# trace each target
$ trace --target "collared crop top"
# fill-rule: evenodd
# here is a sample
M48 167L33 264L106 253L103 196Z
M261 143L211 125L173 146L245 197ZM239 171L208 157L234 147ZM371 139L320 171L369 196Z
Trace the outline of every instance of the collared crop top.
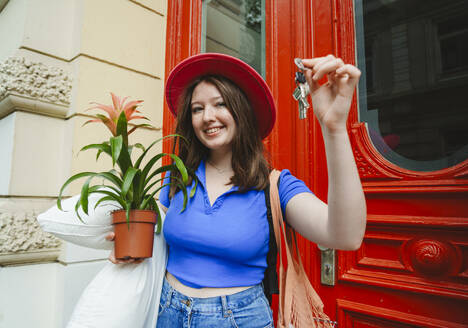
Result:
M173 198L169 199L169 187L162 188L159 201L168 209L163 229L164 236L169 247L167 270L185 285L193 288L212 287L224 288L229 287L249 286L258 284L264 279L264 272L267 266L266 257L269 245L269 229L264 190L255 190L239 193L236 185L218 197L215 202L211 205L206 191L205 162L202 161L195 173L199 181L195 194L188 202L185 211L181 212L183 201L183 195L180 191L175 194ZM287 170L282 170L280 178L279 194L283 213L289 200L294 196L303 192L311 192L304 182L296 178Z

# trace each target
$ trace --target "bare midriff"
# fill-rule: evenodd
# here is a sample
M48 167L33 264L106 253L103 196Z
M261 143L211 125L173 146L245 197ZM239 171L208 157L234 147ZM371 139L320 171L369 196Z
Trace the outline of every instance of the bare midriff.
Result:
M194 288L187 286L183 284L175 277L170 273L166 270L166 278L169 283L174 289L183 294L189 297L202 298L214 297L218 296L227 295L231 295L243 291L253 286L230 287L224 288L215 288L211 287L199 288Z

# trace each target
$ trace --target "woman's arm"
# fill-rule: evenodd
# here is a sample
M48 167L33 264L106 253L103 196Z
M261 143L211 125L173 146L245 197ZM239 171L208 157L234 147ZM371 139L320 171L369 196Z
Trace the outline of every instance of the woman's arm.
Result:
M314 113L320 124L324 140L328 171L328 206L312 194L302 193L295 196L289 201L286 210L287 219L293 228L306 238L323 246L336 249L353 250L359 248L364 235L366 220L366 208L364 195L352 151L346 127L346 121L348 116L353 95L361 73L355 66L344 64L342 60L331 55L324 57L302 60L306 68L305 75L310 88ZM322 85L318 83L327 74L328 82Z

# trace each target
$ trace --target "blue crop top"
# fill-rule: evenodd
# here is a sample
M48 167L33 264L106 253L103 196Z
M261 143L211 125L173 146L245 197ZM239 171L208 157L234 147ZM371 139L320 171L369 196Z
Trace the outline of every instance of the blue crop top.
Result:
M183 198L182 192L178 192L169 200L169 187L162 188L160 195L160 202L168 209L163 229L164 236L169 247L167 270L185 285L193 288L212 287L224 288L229 287L249 286L258 284L264 279L264 272L267 266L266 258L269 242L269 232L264 191L252 190L243 193L235 192L239 189L235 185L228 191L218 197L211 207L205 185L205 163L202 161L196 172L199 182L194 197L189 200L185 211L181 213ZM280 178L279 194L283 211L291 198L297 194L304 192L311 192L304 182L296 178L287 170L282 170Z

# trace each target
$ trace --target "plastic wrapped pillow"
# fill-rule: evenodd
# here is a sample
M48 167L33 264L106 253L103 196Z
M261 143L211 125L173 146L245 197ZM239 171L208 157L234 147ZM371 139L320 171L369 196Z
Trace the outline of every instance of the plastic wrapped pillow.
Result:
M161 291L167 263L167 247L162 233L155 236L153 251L153 257L146 259L140 264L117 264L107 263L104 267L89 284L82 294L75 308L66 328L126 328L130 327L141 328L156 328Z
M108 262L86 287L79 300L66 327L71 328L126 328L131 327L152 328L156 327L160 296L167 263L167 246L162 232L155 236L153 248L153 257L145 259L141 264L115 264ZM101 196L93 194L89 198L89 214L85 214L80 210L80 215L85 223L81 222L75 212L74 208L79 195L68 199L62 202L63 212L55 206L38 216L39 223L44 230L66 241L82 246L98 249L113 249L113 243L104 239L107 233L113 231L111 212L116 209L117 203L109 202L102 202L94 211L94 206ZM164 212L161 211L163 223L165 218Z
M80 196L78 195L62 201L63 212L55 205L45 212L40 214L37 219L42 229L47 232L51 233L63 240L82 246L97 249L105 249L109 250L113 249L113 242L108 241L104 238L109 232L113 231L111 212L119 208L118 203L109 201L103 202L94 210L95 203L103 196L99 194L91 194L89 198L89 212L87 216L80 207L79 213L84 222L80 221L75 211L75 205Z

